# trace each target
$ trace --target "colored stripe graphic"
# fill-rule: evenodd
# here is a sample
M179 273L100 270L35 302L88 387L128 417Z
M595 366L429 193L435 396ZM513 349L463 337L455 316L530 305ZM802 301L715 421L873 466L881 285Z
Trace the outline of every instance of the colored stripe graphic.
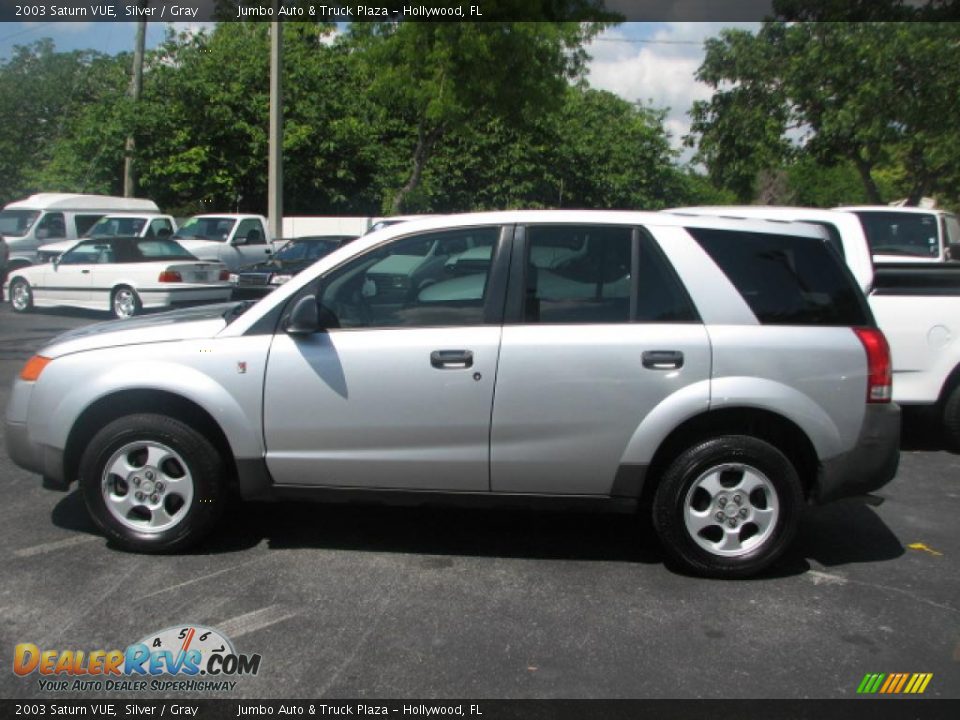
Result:
M857 688L857 694L923 694L933 677L933 673L866 673Z

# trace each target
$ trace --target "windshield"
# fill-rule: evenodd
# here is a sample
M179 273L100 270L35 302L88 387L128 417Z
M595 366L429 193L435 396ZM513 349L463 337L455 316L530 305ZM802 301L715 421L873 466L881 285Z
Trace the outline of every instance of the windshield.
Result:
M227 241L236 222L234 218L216 217L204 217L200 218L189 218L173 237L184 239L197 239L219 241Z
M0 235L12 237L21 237L27 234L36 220L40 216L40 211L30 210L3 210L0 214Z
M297 262L315 260L323 257L339 247L339 240L301 241L294 240L287 243L273 256L277 260L283 262Z
M872 253L920 257L938 257L940 253L936 215L931 214L896 212L872 212L862 211L857 213L866 234Z
M130 236L139 236L146 223L146 219L138 217L108 217L103 218L92 226L85 236L90 237L107 237Z

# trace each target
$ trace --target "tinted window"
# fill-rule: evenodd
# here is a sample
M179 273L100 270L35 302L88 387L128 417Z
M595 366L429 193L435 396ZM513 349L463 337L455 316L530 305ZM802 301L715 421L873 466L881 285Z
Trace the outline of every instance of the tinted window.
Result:
M667 259L662 255L651 238L641 237L637 291L638 295L635 321L643 323L662 322L698 322L699 318L679 279L675 274Z
M528 228L524 321L532 323L622 323L630 320L631 268L631 228L612 227L566 226L543 226Z
M810 238L696 228L687 228L689 232L724 272L762 323L782 325L867 325L869 321L863 298L855 282L834 252L823 242Z
M95 215L76 215L74 219L76 230L78 236L85 236L94 224L103 217L103 214L97 214Z
M499 226L432 233L396 240L350 261L324 278L321 287L321 316L327 327L355 328L416 327L451 325L482 325L491 256L470 263L471 272L456 272L460 255L491 247L499 235Z
M872 252L876 254L881 254L926 257L939 257L937 218L932 214L912 213L889 211L857 211Z

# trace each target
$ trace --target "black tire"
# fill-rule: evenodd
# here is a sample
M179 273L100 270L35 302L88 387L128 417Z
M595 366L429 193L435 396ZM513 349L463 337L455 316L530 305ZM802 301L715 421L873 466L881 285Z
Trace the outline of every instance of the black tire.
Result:
M79 470L81 491L90 514L109 540L126 550L149 554L175 552L197 544L212 530L221 515L227 496L224 479L224 463L218 451L207 438L178 420L163 415L137 414L119 418L102 428L88 444L81 459ZM180 469L193 490L190 503L183 501L177 511L175 491L163 497L160 506L172 516L173 525L164 529L152 530L147 526L154 513L144 505L129 512L125 521L120 519L107 506L106 487L113 487L116 494L117 475L106 477L105 472L112 459L121 449L139 443L154 443L174 452L175 466L158 463L156 477L163 480L168 474L175 478ZM152 477L148 490L146 477L140 478L140 473L152 467L148 465L131 471L137 474L123 481L126 491L134 495L134 478L149 493L156 493ZM176 479L158 492L171 491ZM132 449L127 461L139 451ZM180 465L181 459L183 464L176 473L170 471Z
M803 503L803 493L796 469L783 453L767 442L748 436L729 435L704 440L691 447L674 460L663 475L653 500L654 526L668 556L686 570L701 576L724 578L741 578L757 574L774 562L792 541L798 526ZM757 470L767 483L759 496L738 492L737 487L747 487L742 466ZM719 472L725 465L730 467L716 476L719 483L733 483L729 489L723 484L720 492L713 496L704 489L693 489L712 469ZM695 535L687 526L688 502L710 526ZM740 554L726 555L720 550L709 550L703 546L721 542L727 532L739 535L731 541L741 546L728 551ZM776 507L776 514L764 529L760 520L753 524L754 512L758 515ZM719 522L707 518L741 511L748 519L735 514ZM728 527L730 521L739 524Z
M134 289L128 286L117 286L112 292L110 298L110 311L114 318L121 319L132 317L142 312L142 304L139 296ZM124 297L129 297L130 304L125 306L130 307L130 311L128 315L118 307L118 301L121 296Z
M960 453L960 383L949 393L943 407L943 426L944 438L947 448L952 451Z
M33 310L33 303L32 290L28 281L19 277L14 279L10 282L8 291L10 298L11 306L14 311L20 313L25 313ZM24 295L17 295L22 292Z

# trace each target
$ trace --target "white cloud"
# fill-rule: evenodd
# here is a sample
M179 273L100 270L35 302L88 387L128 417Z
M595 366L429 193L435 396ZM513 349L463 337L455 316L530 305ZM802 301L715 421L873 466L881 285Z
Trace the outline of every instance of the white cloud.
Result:
M682 148L682 137L689 132L690 119L687 113L695 100L708 99L713 92L709 87L696 81L695 74L703 59L703 42L729 26L753 30L760 24L705 23L679 22L653 25L644 23L629 23L614 27L599 36L586 48L593 58L588 67L588 78L592 87L610 91L631 102L642 102L649 106L669 109L664 124L671 137L672 147ZM684 149L680 160L688 160L692 154L691 149Z

